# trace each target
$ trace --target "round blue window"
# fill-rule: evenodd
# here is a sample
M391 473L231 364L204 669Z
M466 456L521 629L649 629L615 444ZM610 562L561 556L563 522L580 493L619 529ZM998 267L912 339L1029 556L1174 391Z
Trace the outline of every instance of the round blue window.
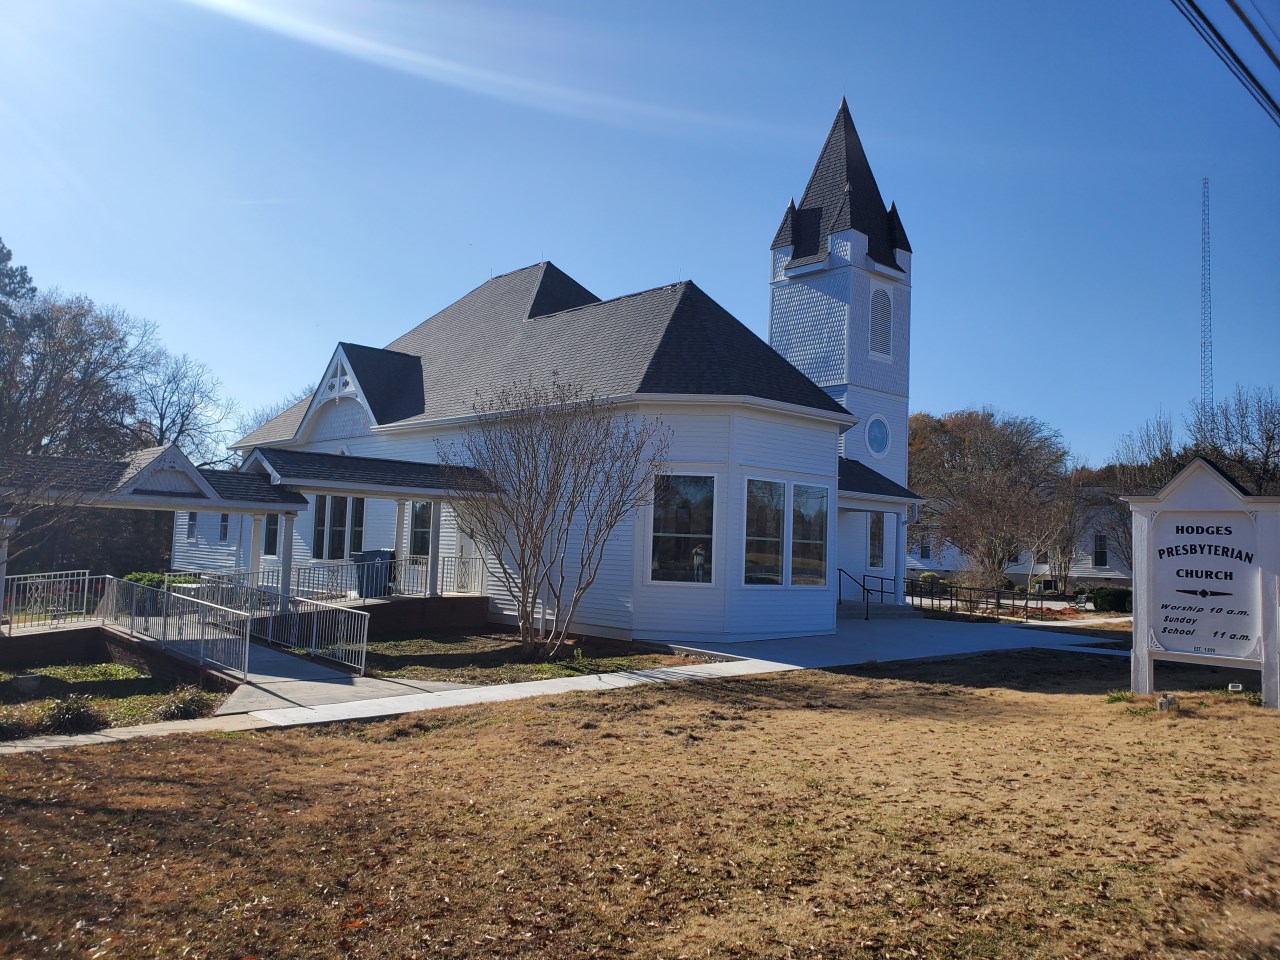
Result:
M888 426L882 418L874 417L869 421L866 432L867 447L875 456L884 456L889 446L890 439Z

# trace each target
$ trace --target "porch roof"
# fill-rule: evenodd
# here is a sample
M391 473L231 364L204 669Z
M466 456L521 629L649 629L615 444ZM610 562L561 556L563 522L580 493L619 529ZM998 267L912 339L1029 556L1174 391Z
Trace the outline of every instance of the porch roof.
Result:
M364 495L387 495L404 494L412 497L445 496L456 488L484 489L487 483L482 473L472 468L408 461L298 451L260 446L246 458L243 471L265 470L273 483L306 492Z
M840 457L838 467L838 481L839 491L842 496L863 496L871 499L913 502L921 502L925 499L861 462Z
M272 484L267 476L250 476L227 470L197 469L178 448L169 445L134 452L116 459L28 455L8 455L0 458L0 500L72 507L219 512L244 514L298 511L307 507L307 500L298 492Z

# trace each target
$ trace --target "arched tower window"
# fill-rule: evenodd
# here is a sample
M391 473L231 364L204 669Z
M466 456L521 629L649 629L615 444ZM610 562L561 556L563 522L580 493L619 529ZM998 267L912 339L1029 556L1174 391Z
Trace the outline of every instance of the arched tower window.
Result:
M883 289L877 289L872 293L871 302L869 340L870 353L886 357L892 356L892 305L890 295Z

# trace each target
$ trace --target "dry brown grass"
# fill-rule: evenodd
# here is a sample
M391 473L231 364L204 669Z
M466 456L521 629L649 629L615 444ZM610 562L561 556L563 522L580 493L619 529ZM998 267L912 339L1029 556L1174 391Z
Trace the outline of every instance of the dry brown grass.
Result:
M1227 696L1189 695L1179 716L1141 712L1142 703L1104 703L1105 690L1124 685L1123 659L1031 652L849 673L807 672L719 683L642 688L446 711L368 725L218 737L173 738L6 759L0 767L0 952L15 957L399 958L404 957L1280 957L1280 831L1276 818L1280 716Z

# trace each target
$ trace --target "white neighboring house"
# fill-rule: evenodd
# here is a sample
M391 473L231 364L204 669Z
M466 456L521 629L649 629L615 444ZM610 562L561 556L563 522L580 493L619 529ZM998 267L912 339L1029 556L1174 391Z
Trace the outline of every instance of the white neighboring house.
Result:
M1087 523L1077 542L1069 574L1070 585L1099 584L1131 586L1132 571L1109 541L1107 534L1093 529ZM931 544L921 543L907 551L908 578L914 579L929 571L945 578L964 571L968 566L965 555L949 541L936 550ZM1046 590L1051 592L1062 587L1053 580L1054 571L1046 553L1035 558L1024 554L1007 569L1007 577L1016 585L1025 585L1029 573L1036 579L1044 581Z
M249 567L291 552L291 562L340 562L359 549L394 548L398 556L473 558L480 552L458 527L436 464L439 444L455 441L471 418L477 391L554 376L643 416L659 417L672 431L668 471L658 484L653 505L625 519L609 542L599 576L578 610L574 630L595 635L654 640L745 640L832 633L842 568L856 576L883 574L900 603L905 563L905 526L919 500L904 487L910 254L895 211L880 208L871 226L827 206L848 204L848 190L827 197L812 184L800 209L789 208L795 266L778 265L777 241L770 320L777 353L690 281L603 301L548 261L495 277L381 349L339 342L313 395L238 442L243 468L306 496L309 506L294 522L264 517L250 524L201 513L175 524L174 568ZM845 307L846 341L871 336L874 365L837 385L816 385L806 374L807 352L836 348L824 329L808 345L788 316L810 310L802 298L779 297L780 284L826 270L849 278ZM817 169L843 168L859 190L876 189L843 102ZM488 586L492 618L511 622L515 611L494 576ZM896 299L886 334L877 294L887 288ZM805 233L812 218L840 229Z

